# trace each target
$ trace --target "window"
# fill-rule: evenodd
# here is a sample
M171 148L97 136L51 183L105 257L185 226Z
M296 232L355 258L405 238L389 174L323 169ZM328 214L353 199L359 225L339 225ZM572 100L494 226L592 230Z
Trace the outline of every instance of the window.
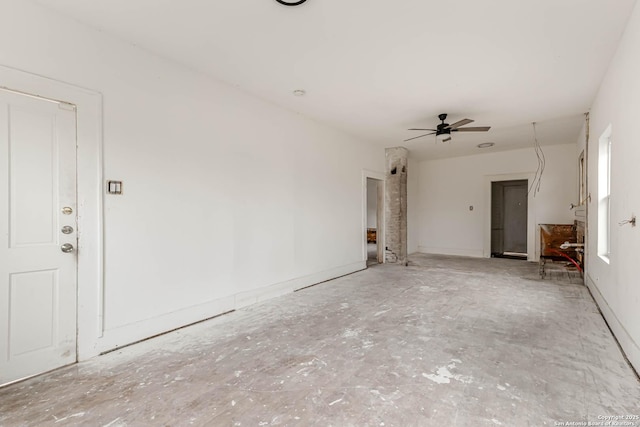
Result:
M598 209L598 254L602 259L608 263L611 252L611 162L612 152L611 125L609 125L599 139L598 170L598 198L599 202Z

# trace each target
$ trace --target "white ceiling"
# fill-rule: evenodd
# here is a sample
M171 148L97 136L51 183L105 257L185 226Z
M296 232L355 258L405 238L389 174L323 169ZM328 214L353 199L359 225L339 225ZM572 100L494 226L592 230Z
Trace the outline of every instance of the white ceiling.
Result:
M636 0L399 0L310 0L298 7L285 7L272 0L34 0L39 3L138 46L211 75L266 100L315 119L381 146L405 146L418 158L437 158L477 153L476 143L494 141L493 151L533 145L532 122L536 122L541 145L575 142L586 113L616 48ZM457 133L449 144L435 144L434 136L403 143L404 139L419 135L407 127L435 127L441 112L449 113L449 124L466 117L477 120L471 126L493 126L488 133ZM302 98L291 95L294 89L304 89L308 94Z

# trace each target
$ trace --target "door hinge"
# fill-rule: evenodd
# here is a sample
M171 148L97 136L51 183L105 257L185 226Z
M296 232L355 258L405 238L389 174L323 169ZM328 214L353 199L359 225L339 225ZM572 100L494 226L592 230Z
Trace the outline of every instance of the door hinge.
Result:
M74 111L76 110L76 106L73 104L65 102L60 101L59 103L58 101L59 107L59 108L65 110L70 111Z

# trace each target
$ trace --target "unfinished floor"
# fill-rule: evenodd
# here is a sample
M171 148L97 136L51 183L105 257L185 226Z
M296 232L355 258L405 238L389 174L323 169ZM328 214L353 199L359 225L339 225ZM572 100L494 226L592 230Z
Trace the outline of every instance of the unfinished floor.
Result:
M600 421L603 416L640 415L640 383L628 366L585 286L567 281L538 279L538 264L512 260L419 255L411 257L410 267L383 265L272 300L30 380L0 389L0 426L31 425L144 426L148 425L251 426L285 425L360 426L554 426L561 422Z

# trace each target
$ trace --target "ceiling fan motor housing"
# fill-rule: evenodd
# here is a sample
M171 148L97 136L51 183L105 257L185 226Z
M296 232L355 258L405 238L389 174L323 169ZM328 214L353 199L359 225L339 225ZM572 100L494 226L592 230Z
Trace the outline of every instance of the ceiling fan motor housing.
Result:
M440 136L441 135L451 135L451 133L449 129L445 129L450 125L446 123L445 122L447 116L446 112L438 115L438 117L442 122L443 123L437 125L436 137Z
M445 122L447 115L448 114L444 113L438 116L438 117L442 122L443 123L437 125L436 137L440 136L441 135L446 135L451 136L451 129L448 129L449 125L449 124Z

